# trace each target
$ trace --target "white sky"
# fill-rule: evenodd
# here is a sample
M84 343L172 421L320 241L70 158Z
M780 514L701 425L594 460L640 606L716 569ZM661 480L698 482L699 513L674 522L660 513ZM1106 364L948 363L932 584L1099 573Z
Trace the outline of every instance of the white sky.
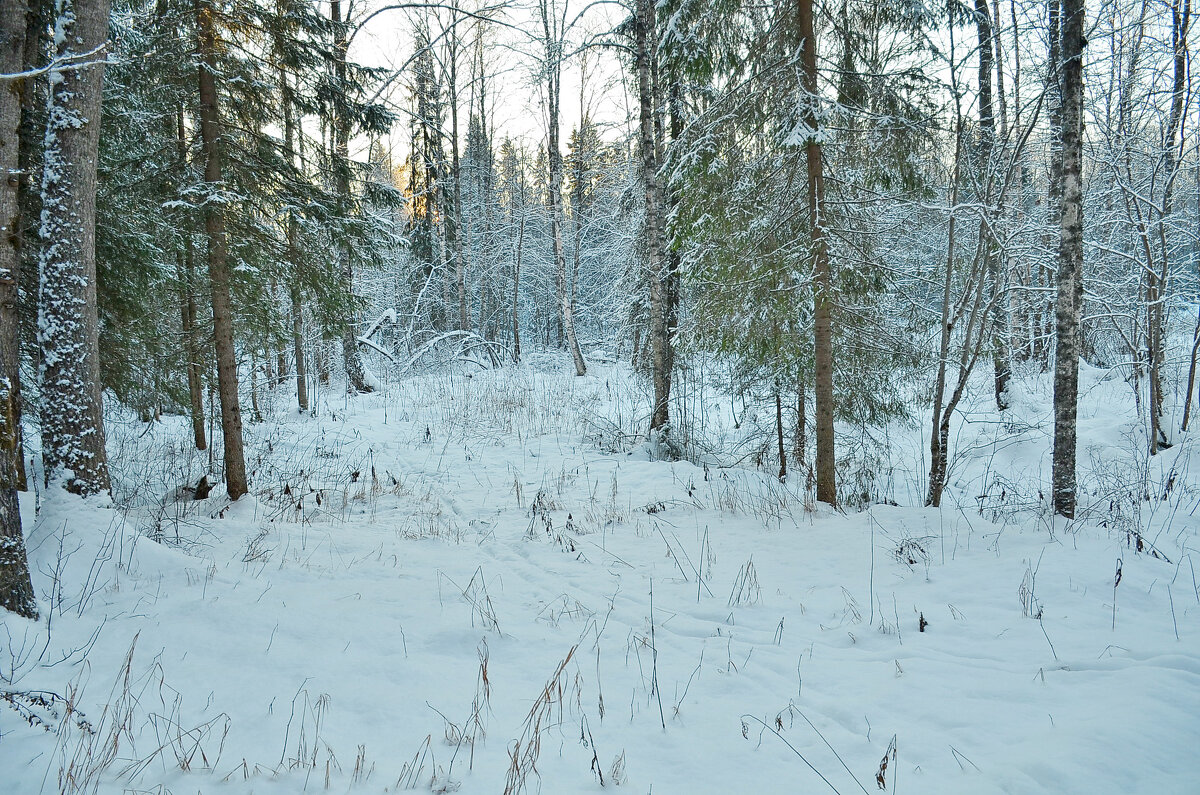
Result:
M507 25L491 25L486 44L489 131L496 147L507 136L533 149L545 143L546 135L545 89L536 76L539 41L533 38L542 30L532 7L511 5L497 16ZM621 65L613 51L594 48L568 58L562 72L560 139L564 152L570 135L581 119L581 82L583 104L594 120L608 129L602 135L610 140L624 133L630 117L630 101L625 90ZM351 58L365 65L400 68L413 56L415 21L420 10L390 10L372 18L353 40ZM463 40L459 68L459 125L460 147L465 146L470 100L471 47L475 34L472 22L458 27ZM568 36L568 52L589 31L610 29L624 12L619 6L587 4L584 14ZM406 117L397 122L391 136L394 160L404 159L408 146L408 121ZM389 92L396 109L407 108L409 75L398 77ZM582 2L568 0L567 19L574 19L586 5ZM359 8L378 8L387 4L384 0L371 0L370 5L351 10L357 19L371 12ZM438 36L437 21L431 21L431 35ZM362 141L358 155L365 154L366 141Z

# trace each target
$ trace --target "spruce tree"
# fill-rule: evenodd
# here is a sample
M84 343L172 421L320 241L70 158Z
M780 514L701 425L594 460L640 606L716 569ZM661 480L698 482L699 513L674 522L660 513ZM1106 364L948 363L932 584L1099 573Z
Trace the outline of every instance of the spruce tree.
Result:
M58 0L55 9L56 66L51 68L42 188L42 242L39 285L39 341L41 349L41 424L43 457L48 478L69 470L68 489L86 495L110 490L105 442L99 356L98 305L96 279L96 182L105 50L109 26L109 0ZM70 60L91 59L83 68L65 68Z

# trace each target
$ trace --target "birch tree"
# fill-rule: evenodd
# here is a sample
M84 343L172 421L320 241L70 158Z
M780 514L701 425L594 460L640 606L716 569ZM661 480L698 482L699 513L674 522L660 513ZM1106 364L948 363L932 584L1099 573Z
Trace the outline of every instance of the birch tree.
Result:
M1082 139L1084 94L1083 59L1085 14L1083 0L1061 0L1061 62L1052 66L1059 71L1062 101L1062 178L1056 308L1056 343L1053 404L1055 417L1052 462L1053 504L1055 513L1070 518L1074 518L1077 503L1076 486L1076 464L1080 314L1083 291L1083 242Z
M566 345L572 356L577 377L586 375L587 367L576 338L573 306L567 284L567 270L564 237L564 214L562 190L564 178L563 160L560 142L561 128L562 70L565 52L568 23L568 0L539 0L537 8L538 20L541 26L541 61L539 65L545 93L547 133L546 153L548 170L546 190L555 273L556 296Z

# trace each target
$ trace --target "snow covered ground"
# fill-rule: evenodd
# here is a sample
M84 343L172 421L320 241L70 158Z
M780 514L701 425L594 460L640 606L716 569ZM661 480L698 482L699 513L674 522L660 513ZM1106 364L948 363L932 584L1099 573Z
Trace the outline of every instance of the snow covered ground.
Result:
M553 366L417 377L362 398L331 397L314 419L286 412L283 394L267 422L249 427L254 498L179 502L169 492L204 471L182 421L113 432L121 507L49 494L28 497L26 520L42 622L0 616L0 792L450 792L821 793L1198 793L1194 762L1200 741L1199 475L1190 469L1191 438L1151 460L1144 454L1129 386L1113 374L1084 370L1080 458L1087 517L1070 525L1049 520L1038 485L1049 481L1049 385L1037 378L1023 382L1009 418L970 404L956 426L958 456L943 510L915 507L923 490L922 429L896 428L890 459L874 464L878 490L901 504L840 513L806 504L802 483L779 484L767 471L655 461L628 437L649 402L631 375L613 365L576 380Z

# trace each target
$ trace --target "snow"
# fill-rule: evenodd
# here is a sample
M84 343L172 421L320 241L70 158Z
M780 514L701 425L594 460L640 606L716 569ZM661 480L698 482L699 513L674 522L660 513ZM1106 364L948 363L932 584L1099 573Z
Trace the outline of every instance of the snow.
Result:
M1082 372L1080 479L1095 509L1087 521L1052 523L1036 491L1048 478L1049 385L1035 376L1017 386L1007 419L969 400L954 433L959 451L943 510L882 505L846 514L811 505L798 483L780 484L765 471L653 461L632 434L649 396L622 365L595 365L586 378L573 378L566 360L543 359L547 367L416 376L355 398L331 389L321 416L297 415L281 393L272 420L248 429L248 460L256 461L252 494L232 505L218 493L197 504L160 497L201 475L183 420L109 434L118 469L116 503L59 494L24 495L29 549L43 621L0 618L0 691L27 710L0 702L0 763L7 792L49 792L95 782L97 792L503 791L514 759L535 762L525 791L679 793L874 791L884 754L887 791L916 793L1195 793L1192 760L1200 723L1200 596L1195 575L1198 488L1187 437L1152 461L1143 455L1130 387L1109 372ZM891 494L910 505L922 491L921 436L910 428L893 446ZM49 696L33 707L20 700L40 691L71 701L73 714Z

